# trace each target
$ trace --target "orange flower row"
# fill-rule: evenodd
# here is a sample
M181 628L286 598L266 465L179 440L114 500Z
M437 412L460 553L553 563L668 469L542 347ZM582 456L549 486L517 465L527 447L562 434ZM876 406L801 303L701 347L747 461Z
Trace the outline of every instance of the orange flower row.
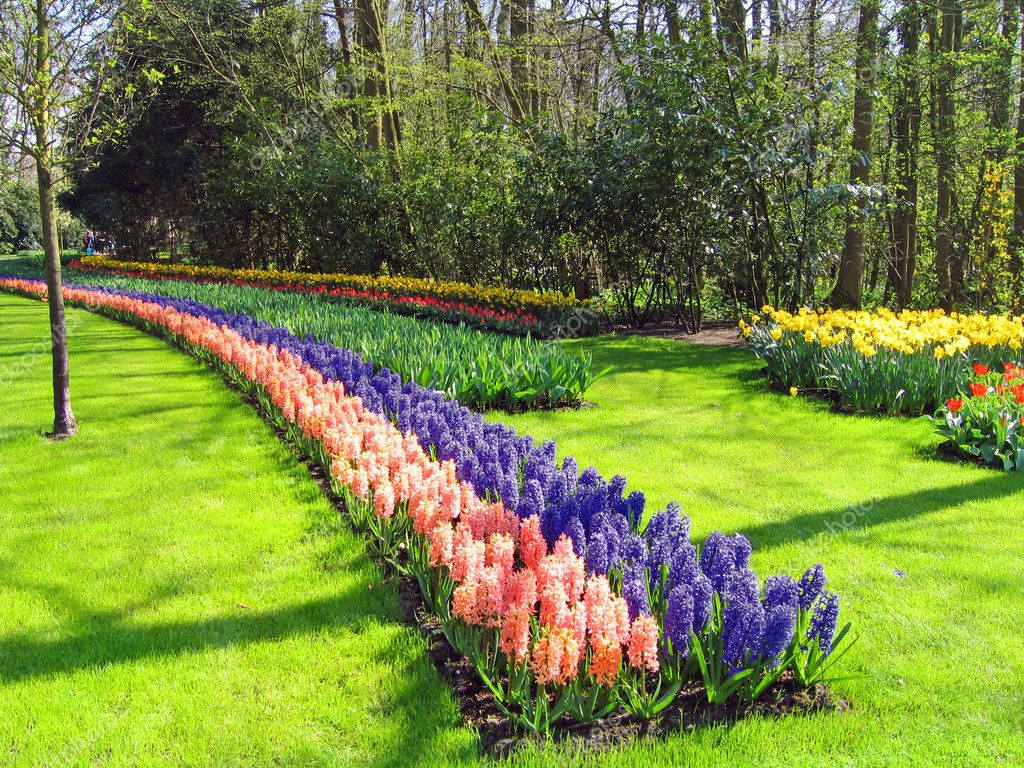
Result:
M449 575L456 585L452 598L451 614L472 625L497 629L501 649L517 664L529 664L539 684L571 682L585 668L597 683L611 685L620 671L625 650L631 666L657 672L659 627L655 619L643 614L630 623L625 599L613 593L606 577L585 578L585 565L564 535L549 552L536 515L522 520L500 502L482 501L471 486L458 479L454 462L431 459L412 432L401 433L386 417L364 408L360 398L347 395L341 382L329 381L291 352L255 342L211 320L131 297L80 288L64 288L67 301L124 313L171 332L191 345L205 349L266 391L283 416L325 447L333 477L381 520L406 514L414 531L426 542L430 565ZM0 288L44 296L45 286L37 281L0 278Z

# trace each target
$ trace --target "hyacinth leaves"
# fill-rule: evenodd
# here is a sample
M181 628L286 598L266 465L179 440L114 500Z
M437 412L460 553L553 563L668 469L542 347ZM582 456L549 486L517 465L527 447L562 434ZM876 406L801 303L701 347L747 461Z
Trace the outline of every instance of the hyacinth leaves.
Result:
M477 409L499 409L511 412L580 404L588 388L610 370L592 371L590 356L572 353L560 345L528 336L502 336L468 327L439 323L332 301L323 295L291 293L255 287L181 280L158 280L122 275L70 272L68 276L82 283L114 289L148 293L196 302L243 315L286 329L300 337L312 337L355 352L379 370L385 368L426 389L442 392L445 396Z

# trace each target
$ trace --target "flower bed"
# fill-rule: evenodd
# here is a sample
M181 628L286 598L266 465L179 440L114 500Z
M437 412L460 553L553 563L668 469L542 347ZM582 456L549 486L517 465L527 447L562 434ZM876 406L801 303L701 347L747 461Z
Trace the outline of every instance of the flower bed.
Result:
M973 379L966 391L948 401L935 415L936 429L946 440L945 445L961 456L1009 471L1024 471L1024 441L1021 434L1021 424L1024 417L1024 369L1018 364L1008 362L1003 365L1000 372L981 364L973 365Z
M539 339L492 334L475 329L439 323L330 302L319 295L300 294L226 284L94 274L83 275L87 284L152 293L196 301L283 327L302 338L308 335L357 352L380 368L385 367L402 377L478 409L502 409L510 412L544 408L571 407L582 402L585 392L605 371L591 372L591 355L573 352L561 345Z
M86 256L68 265L76 270L147 277L219 282L281 290L320 294L377 308L385 307L397 312L449 322L461 323L499 332L552 337L566 335L578 336L591 335L598 331L598 313L592 304L558 292L545 293L403 277L294 272L274 270L230 269L221 267L122 261L102 256Z
M972 364L978 363L992 366L1016 357L1024 344L1024 318L1002 316L946 314L941 310L894 313L884 309L874 313L801 309L795 314L765 306L762 315L753 315L749 324L741 320L740 329L756 353L765 361L772 384L784 389L814 390L835 395L842 410L917 415L932 411L967 385Z
M557 465L554 444L535 442L387 371L376 371L356 353L191 301L133 292L67 285L65 299L165 335L223 370L327 470L355 525L369 533L370 546L400 572L413 577L452 646L471 661L502 711L522 730L547 732L563 723L592 721L621 709L639 718L652 718L673 702L684 684L699 682L709 702L758 699L786 674L805 686L821 681L842 654L834 652L847 635L848 625L837 632L839 598L827 591L823 567L811 567L798 582L789 576L772 576L763 586L749 565L751 545L742 535L711 534L700 552L690 541L689 521L674 503L645 521L643 494L626 492L625 478L603 479L592 467L581 473L571 457ZM0 288L45 297L43 281L0 277Z

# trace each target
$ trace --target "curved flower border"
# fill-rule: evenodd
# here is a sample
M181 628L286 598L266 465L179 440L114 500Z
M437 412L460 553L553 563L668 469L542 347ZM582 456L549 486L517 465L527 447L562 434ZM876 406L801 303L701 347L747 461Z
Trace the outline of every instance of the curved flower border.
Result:
M671 704L684 682L700 681L713 704L735 697L757 699L787 672L805 686L821 681L845 651L834 653L850 626L838 631L839 598L827 590L823 567L813 566L797 581L786 575L769 578L763 588L749 565L751 546L746 537L712 533L700 553L690 541L689 521L673 503L644 523L642 493L625 494L625 478L603 479L592 467L579 474L573 458L556 465L554 443L538 444L439 395L372 366L354 352L299 337L248 317L182 299L67 284L65 300L164 335L219 368L259 401L265 412L328 471L356 526L369 532L372 549L415 579L453 646L472 661L500 707L524 730L550 731L563 717L584 723L621 709L647 719ZM0 289L45 298L44 281L0 277Z

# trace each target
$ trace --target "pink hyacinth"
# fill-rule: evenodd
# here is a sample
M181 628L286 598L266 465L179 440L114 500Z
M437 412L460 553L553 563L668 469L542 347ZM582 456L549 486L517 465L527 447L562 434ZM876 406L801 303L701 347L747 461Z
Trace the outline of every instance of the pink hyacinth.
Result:
M659 633L658 622L650 614L640 614L634 622L631 629L628 647L629 664L638 669L646 669L654 674L659 671L659 663L657 650Z
M535 570L543 557L547 554L547 545L541 532L539 516L531 516L522 521L520 528L520 552L524 565L531 570Z

